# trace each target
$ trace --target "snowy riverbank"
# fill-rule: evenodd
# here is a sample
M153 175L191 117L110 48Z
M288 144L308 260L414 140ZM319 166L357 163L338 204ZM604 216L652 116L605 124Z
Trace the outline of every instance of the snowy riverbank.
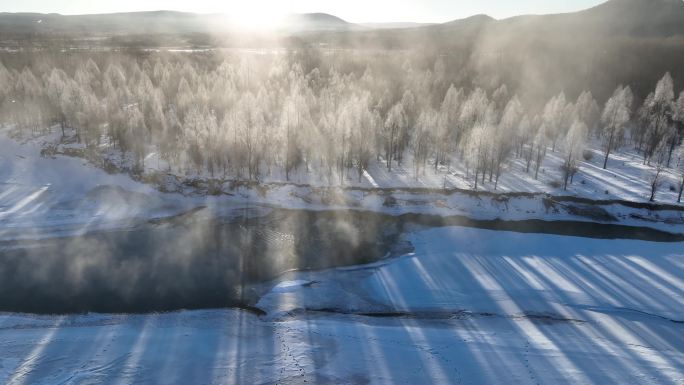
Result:
M644 241L600 240L533 234L523 234L452 227L419 232L410 236L416 252L401 258L368 266L295 274L265 286L259 306L268 313L263 316L240 310L214 310L141 315L109 315L39 316L0 314L0 382L11 384L149 384L158 383L233 384L248 382L264 384L338 383L371 384L415 383L484 384L602 384L609 383L680 384L684 382L684 312L684 265L683 244L658 244Z
M162 193L150 185L134 181L126 174L109 174L82 159L66 156L40 157L43 144L37 140L21 143L8 137L4 131L0 136L0 239L25 238L76 234L99 229L127 227L136 222L175 215L200 207L206 207L213 213L220 215L248 206L260 205L312 210L351 209L372 211L396 215L410 213L443 216L461 216L474 219L499 219L513 221L535 219L607 223L650 228L672 233L684 233L684 207L617 200L594 201L582 198L555 196L544 193L511 193L497 194L456 189L446 191L424 187L405 188L349 186L345 188L325 188L306 185L267 183L257 187L236 186L217 196L198 193L196 186L184 191L182 183L173 184L181 190L175 193Z

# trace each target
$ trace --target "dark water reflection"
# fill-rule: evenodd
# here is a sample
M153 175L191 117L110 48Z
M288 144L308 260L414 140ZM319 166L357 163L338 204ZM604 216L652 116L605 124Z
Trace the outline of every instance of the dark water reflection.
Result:
M55 313L92 311L101 312L143 312L171 310L185 308L206 308L242 305L250 294L241 289L247 284L274 278L282 272L293 269L316 269L369 262L386 256L395 246L402 231L401 224L383 217L352 212L314 212L290 210L272 210L265 215L242 214L228 218L214 218L203 215L189 215L158 223L147 223L125 231L108 231L76 237L29 241L8 245L0 253L0 311Z
M229 217L211 217L204 213L193 213L164 221L141 224L129 230L100 232L77 237L14 242L0 245L0 311L43 313L104 312L144 312L234 306L245 306L253 296L245 287L252 283L271 279L285 271L293 269L318 269L336 266L365 263L408 251L410 246L400 240L406 231L416 228L450 225L471 226L499 230L548 233L605 238L631 238L661 241L683 241L684 237L648 229L611 225L564 222L518 221L476 221L458 217L445 218L426 215L391 216L375 213L351 211L330 211L320 212L300 210L269 209L264 211L243 211Z

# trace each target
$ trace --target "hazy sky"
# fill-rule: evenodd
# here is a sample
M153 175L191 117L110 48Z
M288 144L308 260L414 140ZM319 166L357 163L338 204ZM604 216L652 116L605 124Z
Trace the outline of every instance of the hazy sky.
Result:
M483 13L499 18L522 14L537 13L553 13L573 11L588 8L606 0L431 0L338 0L334 1L314 0L159 0L111 0L107 1L95 0L0 0L0 12L30 12L74 14L156 10L173 10L203 13L229 13L255 19L257 15L272 19L283 14L313 12L324 12L333 14L352 22L380 22L397 21L442 22Z

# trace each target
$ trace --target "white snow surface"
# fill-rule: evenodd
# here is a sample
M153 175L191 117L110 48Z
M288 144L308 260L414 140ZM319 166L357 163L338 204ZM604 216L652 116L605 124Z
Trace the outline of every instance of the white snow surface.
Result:
M260 317L245 311L227 309L142 315L107 315L39 316L0 313L0 383L11 384L320 384L683 384L684 379L684 244L661 244L639 241L599 240L451 227L412 233L415 253L371 265L292 274L270 284L258 305L268 313ZM391 317L370 317L359 314L402 312Z
M140 315L110 315L96 314L53 316L0 314L0 383L13 385L72 384L428 384L684 384L684 244L620 240L603 240L450 227L411 233L408 238L415 247L413 254L364 266L285 274L281 280L257 287L263 293L257 305L266 315L234 309L193 311ZM61 235L128 226L137 221L174 215L202 205L219 214L250 203L309 209L351 208L399 214L408 212L504 219L589 220L563 211L548 210L538 197L503 200L466 195L393 193L396 203L388 206L383 195L352 189L333 199L307 186L272 186L265 194L239 188L230 196L214 197L161 193L124 175L110 175L81 159L58 156L54 159L40 157L41 142L20 143L0 132L0 239ZM676 232L684 232L681 211L650 212L616 204L603 207L623 223ZM625 172L617 165L609 196L643 201L643 187L633 171ZM385 187L395 176L384 176L378 166L368 171L367 184ZM509 191L541 191L537 187L505 177L500 188ZM594 198L599 184L577 182L573 193ZM583 165L584 178L604 181L603 171ZM639 159L625 155L624 165L638 170ZM441 186L444 177L439 177L427 186Z

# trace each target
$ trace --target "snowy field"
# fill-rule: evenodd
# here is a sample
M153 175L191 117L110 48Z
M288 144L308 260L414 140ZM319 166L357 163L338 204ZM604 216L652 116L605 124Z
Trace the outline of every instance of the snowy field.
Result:
M214 310L142 315L35 316L14 314L0 314L0 383L12 384L274 384L397 384L439 383L456 384L684 384L684 244L659 244L639 241L595 240L547 235L510 233L451 227L410 234L416 252L400 258L371 265L309 273L294 273L266 286L258 306L267 313L260 316L241 310Z

